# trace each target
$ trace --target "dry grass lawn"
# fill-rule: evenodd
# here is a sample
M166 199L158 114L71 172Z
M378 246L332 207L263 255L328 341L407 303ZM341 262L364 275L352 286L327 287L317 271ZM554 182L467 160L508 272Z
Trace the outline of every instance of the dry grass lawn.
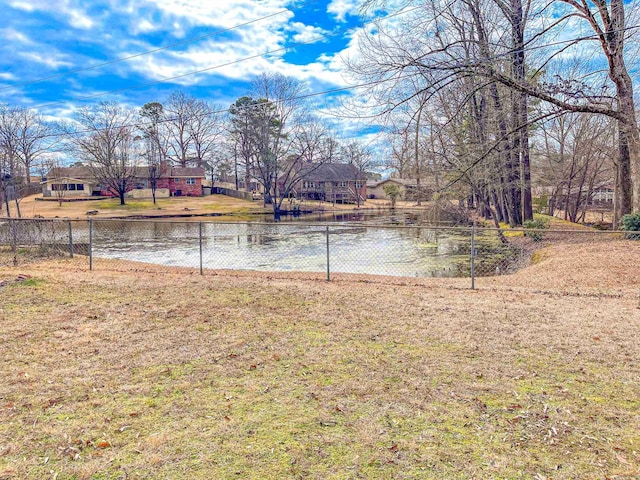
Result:
M62 218L81 219L87 218L86 211L97 210L98 214L91 217L96 218L155 217L172 216L201 216L197 220L202 220L202 216L214 215L225 215L227 219L232 218L236 221L249 219L256 214L269 214L273 211L271 206L264 207L262 201L247 201L223 195L210 195L202 197L183 197L159 198L154 206L152 199L126 199L126 205L122 206L117 198L102 200L64 202L61 206L55 201L50 200L44 201L35 199L42 195L34 195L20 200L21 215L26 218L40 217L51 218L58 217ZM343 204L334 205L325 202L305 201L302 205L307 209L311 209L315 211L350 210L356 209L355 205ZM371 200L361 206L362 209L389 209L389 202L377 200ZM398 208L411 208L410 202L399 202ZM17 216L15 205L10 204L12 216ZM208 220L226 218L217 216ZM283 208L289 205L285 202Z
M86 259L50 261L0 267L0 468L0 479L120 479L145 478L200 479L625 479L640 478L640 309L640 243L620 242L613 244L561 245L542 252L536 264L512 276L480 279L478 291L466 290L467 280L427 280L342 276L329 283L314 275L209 272L202 277L191 271L138 269L130 264L117 270L86 271Z
M212 195L204 197L178 197L157 199L155 206L151 199L128 199L123 207L116 198L100 200L65 202L60 206L57 201L48 201L36 200L39 194L21 199L20 206L22 217L32 217L41 216L47 218L57 217L74 219L81 218L87 218L86 212L90 210L97 210L98 214L92 218L118 218L134 216L149 216L154 217L178 215L205 215L218 214L249 215L268 212L260 202L250 202L222 195ZM14 205L12 205L12 216L16 214Z

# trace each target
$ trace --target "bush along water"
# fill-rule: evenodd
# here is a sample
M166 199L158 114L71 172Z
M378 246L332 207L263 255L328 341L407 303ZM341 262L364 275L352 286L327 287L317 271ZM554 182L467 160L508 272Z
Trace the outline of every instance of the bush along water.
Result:
M636 213L632 214L624 215L622 219L622 230L632 232L638 232L636 233L629 233L625 234L626 239L627 238L636 240L640 240L640 213Z
M523 224L524 231L524 235L530 238L535 242L543 241L544 236L544 232L541 231L549 228L549 223L547 219L541 218L536 218L536 219L525 221Z

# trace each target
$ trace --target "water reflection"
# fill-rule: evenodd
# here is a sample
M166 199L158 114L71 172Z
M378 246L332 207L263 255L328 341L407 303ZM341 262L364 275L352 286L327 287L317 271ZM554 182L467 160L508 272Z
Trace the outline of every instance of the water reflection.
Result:
M203 223L202 227L197 223L142 222L128 223L94 222L94 255L169 265L198 267L200 257L200 227L202 231L202 255L204 268L325 272L327 259L327 234L329 238L328 249L332 271L337 272L423 277L437 276L442 277L468 276L470 271L470 230L444 229L424 226L392 228L349 223L311 226L293 223L266 224L250 223L237 224ZM497 262L503 263L516 255L516 251L500 243L492 231L477 235L478 247L493 253L478 260L477 274L495 273Z

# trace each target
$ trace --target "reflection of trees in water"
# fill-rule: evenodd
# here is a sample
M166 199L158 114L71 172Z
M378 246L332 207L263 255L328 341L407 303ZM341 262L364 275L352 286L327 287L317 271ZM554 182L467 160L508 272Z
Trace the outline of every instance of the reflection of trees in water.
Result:
M434 227L386 227L344 223L330 226L330 247L333 266L345 272L417 276L454 277L470 275L470 230L457 230ZM225 268L241 268L304 270L306 265L321 265L326 255L326 226L311 227L294 223L286 224L232 224L202 223L204 252L210 269L223 264ZM117 252L148 258L150 262L178 264L198 248L200 228L199 222L116 222L94 221L94 246L101 255L117 257ZM518 249L510 245L502 245L494 232L480 232L476 237L476 273L481 276L513 272L520 258Z
M259 245L266 245L272 243L274 239L271 237L261 234L246 235L246 241L248 244ZM238 243L240 243L240 236L238 236Z

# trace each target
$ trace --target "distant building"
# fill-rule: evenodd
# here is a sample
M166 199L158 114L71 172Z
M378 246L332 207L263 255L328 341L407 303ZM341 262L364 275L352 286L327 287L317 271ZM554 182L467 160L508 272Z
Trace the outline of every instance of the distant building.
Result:
M418 186L417 179L393 178L381 180L367 180L367 190L368 198L375 199L389 199L384 191L384 187L391 184L397 185L400 191L400 199L410 201L417 200ZM420 189L422 194L420 200L427 201L432 198L434 190L433 179L421 178L420 185Z
M60 167L50 171L42 181L42 188L43 196L48 197L55 196L55 191L64 190L66 197L97 196L118 196L115 192L110 191L107 186L100 185L94 177L89 167L83 166ZM201 196L203 192L203 181L205 177L205 169L198 167L169 167L164 161L160 166L156 181L156 197L183 196ZM148 167L135 167L134 178L128 191L127 196L135 198L146 198L151 197L151 183Z
M353 203L364 202L367 197L366 175L350 164L328 163L321 164L305 163L303 167L303 172L299 175L300 179L294 187L292 192L298 199L317 200L335 203Z

